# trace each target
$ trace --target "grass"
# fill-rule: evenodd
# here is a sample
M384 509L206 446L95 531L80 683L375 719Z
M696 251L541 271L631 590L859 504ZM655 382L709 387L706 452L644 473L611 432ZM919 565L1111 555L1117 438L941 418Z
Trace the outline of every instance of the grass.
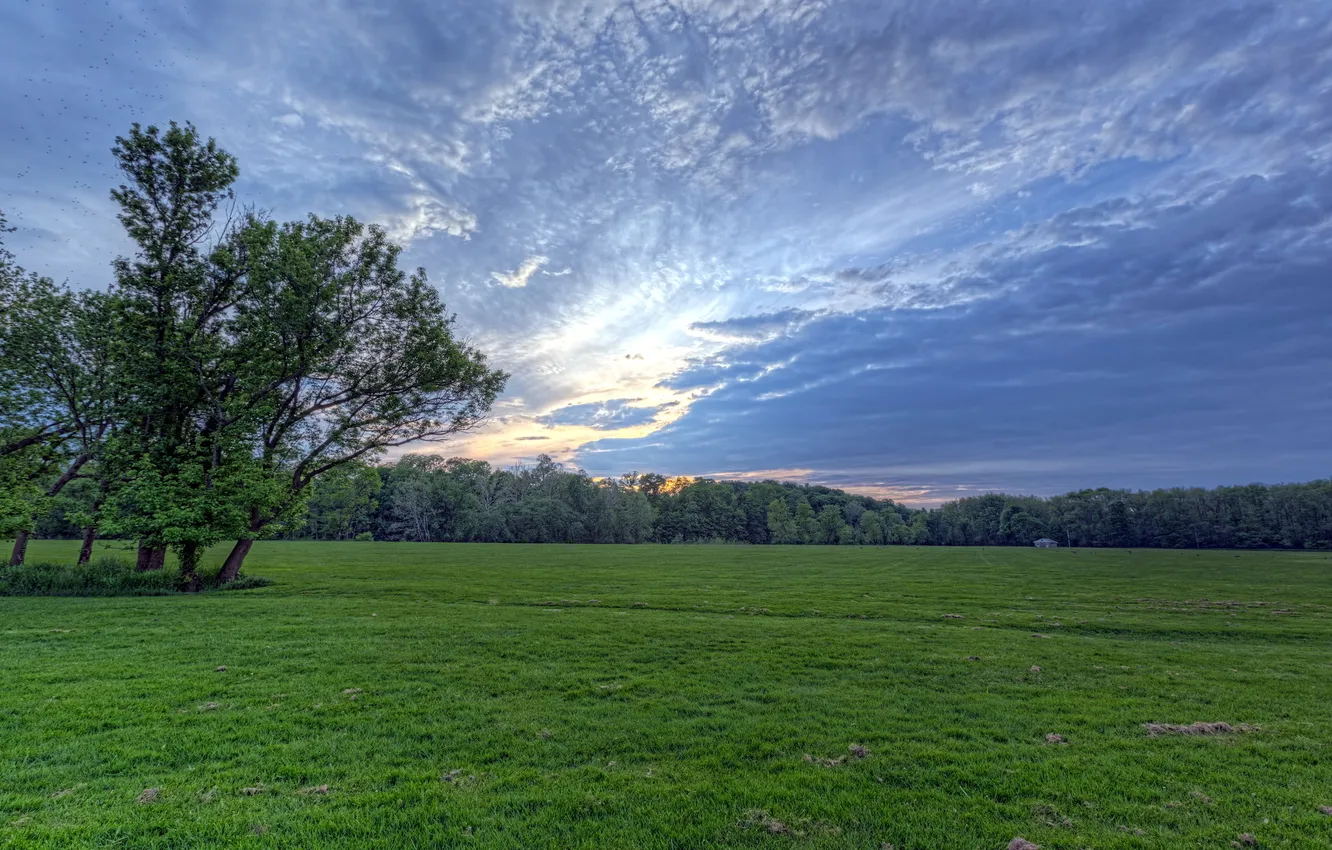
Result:
M812 847L1003 848L1017 835L1049 848L1227 848L1247 833L1263 848L1328 848L1332 833L1332 719L1332 558L1328 554L915 548L596 547L257 543L246 569L275 583L243 593L127 598L0 598L0 848ZM1230 723L1230 734L1149 734L1144 724ZM33 558L72 559L77 544L36 541Z

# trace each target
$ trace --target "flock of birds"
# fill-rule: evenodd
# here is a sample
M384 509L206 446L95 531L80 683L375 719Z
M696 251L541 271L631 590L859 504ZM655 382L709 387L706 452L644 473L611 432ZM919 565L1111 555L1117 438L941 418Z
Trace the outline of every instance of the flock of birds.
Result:
M9 179L0 174L0 208L17 231L5 239L20 252L38 238L68 244L78 239L88 219L113 215L108 191L122 181L110 152L115 136L124 134L132 122L165 124L170 119L197 121L209 135L227 136L227 115L195 112L209 103L210 82L191 78L199 53L192 33L155 27L159 22L187 18L187 11L156 6L135 6L103 0L58 2L26 0L8 10L0 34L0 71L11 83L0 98L3 109Z

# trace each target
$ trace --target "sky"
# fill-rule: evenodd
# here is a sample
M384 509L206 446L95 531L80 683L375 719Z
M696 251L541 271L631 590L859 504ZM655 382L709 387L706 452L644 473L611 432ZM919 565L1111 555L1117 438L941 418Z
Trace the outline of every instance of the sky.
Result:
M384 226L441 291L463 335L513 376L488 425L444 450L509 465L546 453L598 476L638 472L814 482L921 505L991 490L1044 494L1098 486L1144 488L1310 480L1332 476L1332 10L1327 1L731 0L662 2L599 0L251 0L156 4L116 0L12 0L0 5L0 207L18 229L6 242L26 267L79 286L106 287L113 256L130 253L107 192L119 182L108 149L132 122L191 121L240 159L239 199L282 219L349 214Z

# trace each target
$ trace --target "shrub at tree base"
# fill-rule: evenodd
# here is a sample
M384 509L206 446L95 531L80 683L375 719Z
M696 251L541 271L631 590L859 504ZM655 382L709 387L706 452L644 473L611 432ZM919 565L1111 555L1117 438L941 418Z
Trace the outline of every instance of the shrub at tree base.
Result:
M80 566L58 563L29 563L0 569L0 596L145 596L168 595L182 592L185 581L177 569L165 569L149 572L137 572L132 564L113 558L104 558ZM219 585L216 574L201 576L203 590L236 590L267 586L270 581L258 577L240 576L234 581Z

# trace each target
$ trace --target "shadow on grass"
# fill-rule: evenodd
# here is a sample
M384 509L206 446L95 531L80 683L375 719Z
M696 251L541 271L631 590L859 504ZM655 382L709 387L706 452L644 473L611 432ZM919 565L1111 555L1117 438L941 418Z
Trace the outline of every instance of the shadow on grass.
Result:
M138 572L132 564L113 558L101 558L82 566L48 562L30 563L17 566L0 566L0 596L67 596L78 597L155 596L182 593L179 571L171 568L145 572ZM266 586L272 583L267 579L242 575L232 582L217 584L217 573L201 571L202 592L241 590Z

